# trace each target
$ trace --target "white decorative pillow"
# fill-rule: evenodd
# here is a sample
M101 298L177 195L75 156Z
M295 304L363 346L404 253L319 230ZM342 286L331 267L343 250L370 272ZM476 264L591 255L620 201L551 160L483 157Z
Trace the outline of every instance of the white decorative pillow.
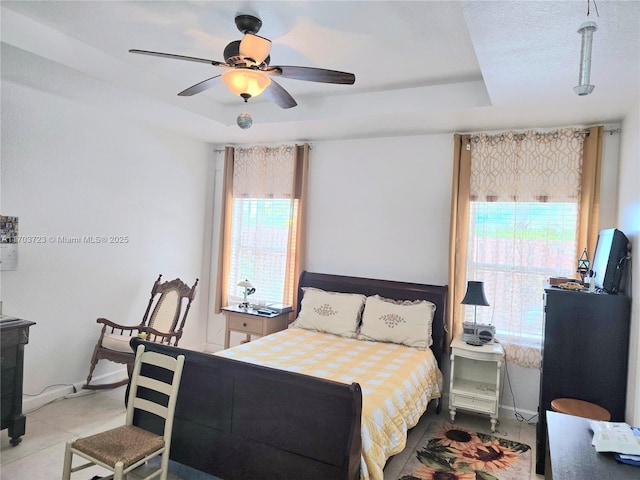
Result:
M304 294L302 299L300 312L293 326L311 330L329 333L345 337L355 337L365 299L365 295L329 292L309 287L303 287Z
M432 303L425 300L409 301L398 301L387 299L377 295L368 297L367 296L359 338L367 340L390 342L423 349L432 345L432 323L436 306Z

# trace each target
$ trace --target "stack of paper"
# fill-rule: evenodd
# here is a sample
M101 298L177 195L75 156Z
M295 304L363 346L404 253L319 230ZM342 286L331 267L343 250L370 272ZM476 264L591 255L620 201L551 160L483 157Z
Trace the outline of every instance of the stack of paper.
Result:
M633 428L626 423L597 421L591 420L590 425L594 433L592 442L597 452L613 452L618 460L636 465L640 465L640 428Z

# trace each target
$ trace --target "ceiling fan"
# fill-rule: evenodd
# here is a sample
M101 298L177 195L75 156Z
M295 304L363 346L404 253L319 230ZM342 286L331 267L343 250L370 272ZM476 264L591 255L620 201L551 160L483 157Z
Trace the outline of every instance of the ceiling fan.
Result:
M242 97L245 101L264 92L267 97L282 108L290 108L298 105L293 98L273 77L280 77L315 82L338 84L354 84L356 75L350 73L318 68L298 66L270 66L271 40L257 35L262 25L262 21L253 15L238 15L235 19L236 26L244 35L242 39L228 44L224 50L225 62L188 56L134 49L128 51L132 53L148 55L209 64L226 69L223 73L200 82L177 94L181 96L192 96L216 85L221 81L234 93Z

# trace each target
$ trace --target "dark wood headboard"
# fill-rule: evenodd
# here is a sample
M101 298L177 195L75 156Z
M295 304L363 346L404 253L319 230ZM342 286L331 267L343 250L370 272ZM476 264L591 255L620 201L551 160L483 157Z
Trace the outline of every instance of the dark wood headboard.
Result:
M396 300L427 300L436 305L432 329L433 344L431 348L441 369L442 361L446 353L446 303L448 287L422 284L354 277L309 272L305 271L300 276L298 295L298 308L300 308L303 292L302 287L313 287L328 291L347 293L357 293L369 296L377 294L383 297Z

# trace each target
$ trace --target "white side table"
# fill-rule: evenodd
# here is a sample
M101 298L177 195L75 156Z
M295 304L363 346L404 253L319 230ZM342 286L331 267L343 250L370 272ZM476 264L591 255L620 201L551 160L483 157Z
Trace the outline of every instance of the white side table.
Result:
M451 342L451 362L449 400L449 409L452 423L454 422L457 408L490 415L491 431L494 432L498 419L501 369L504 357L504 351L501 345L497 343L478 346L470 345L463 341L461 333Z

